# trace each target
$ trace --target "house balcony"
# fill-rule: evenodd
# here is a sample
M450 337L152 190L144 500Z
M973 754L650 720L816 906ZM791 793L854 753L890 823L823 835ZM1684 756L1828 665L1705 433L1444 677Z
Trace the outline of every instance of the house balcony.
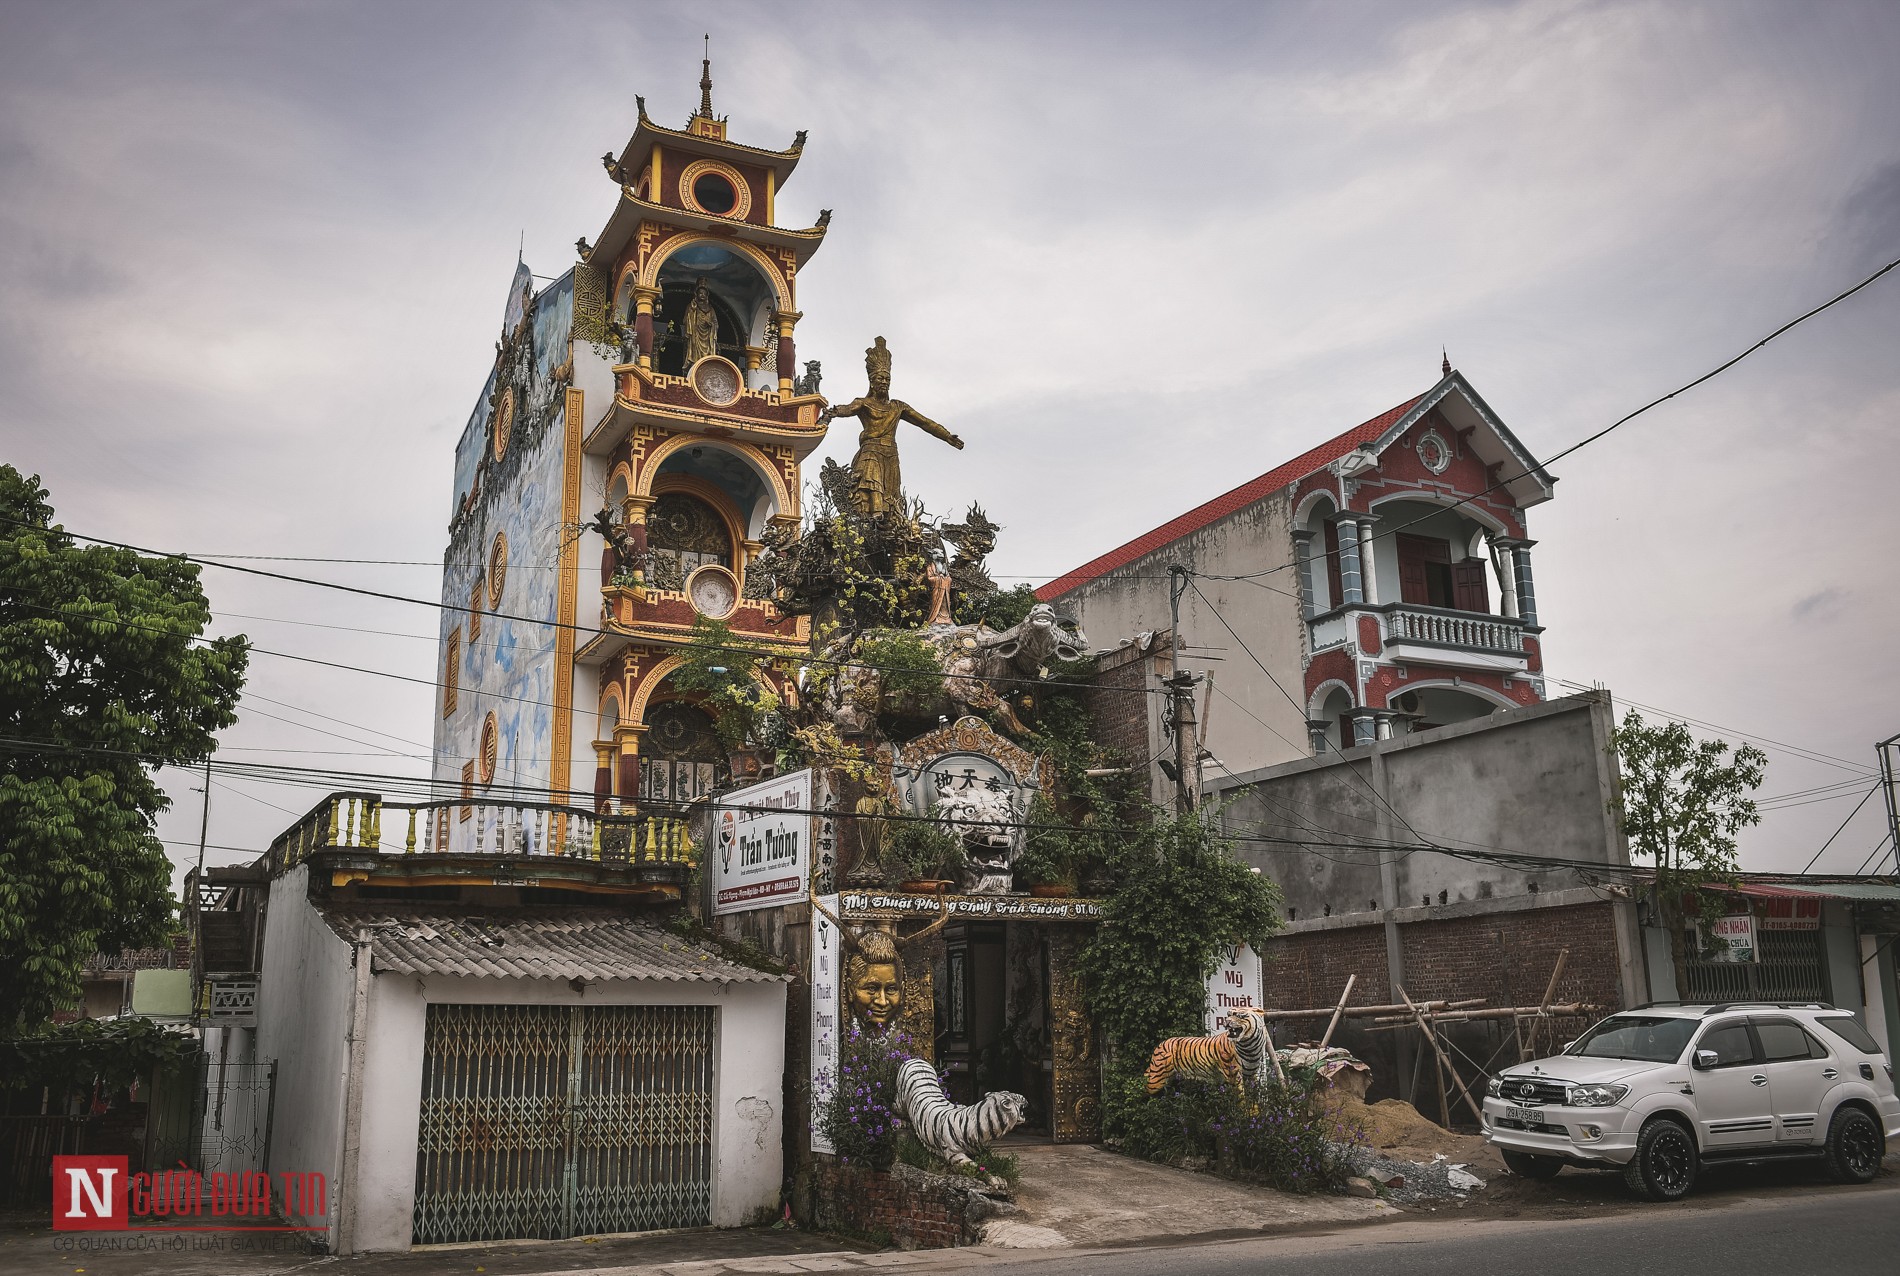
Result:
M1477 670L1515 672L1529 669L1526 633L1538 631L1519 618L1406 603L1390 603L1377 605L1353 604L1313 618L1311 629L1314 652L1346 644L1352 636L1353 616L1376 617L1379 623L1381 652L1373 653L1389 663L1412 661Z
M658 813L598 813L586 808L532 802L437 801L414 803L386 802L378 793L333 793L273 841L266 860L272 877L305 862L328 874L330 886L524 886L678 898L698 859L684 819Z

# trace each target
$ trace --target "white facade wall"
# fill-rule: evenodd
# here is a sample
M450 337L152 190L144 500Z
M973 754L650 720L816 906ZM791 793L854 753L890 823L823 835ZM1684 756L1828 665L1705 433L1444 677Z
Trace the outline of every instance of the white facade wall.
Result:
M715 1010L713 1226L733 1228L777 1211L783 1171L781 1150L786 986L778 982L717 984L694 981L622 980L591 984L578 993L565 981L436 976L418 977L385 972L375 976L370 1000L354 1242L357 1251L404 1250L411 1242L426 1012L429 1004L642 1005L711 1005Z
M301 864L271 882L260 981L254 1058L278 1062L268 1172L319 1172L334 1185L341 1147L353 973L351 947L335 934L306 900L309 867ZM335 1220L336 1202L331 1200L327 1218L296 1218L306 1224Z
M1195 583L1219 613L1218 619L1192 588L1181 599L1181 629L1188 649L1181 653L1181 667L1197 672L1214 671L1216 689L1208 715L1207 748L1234 774L1311 756L1303 697L1305 637L1297 569L1288 568L1251 582L1196 578ZM1232 575L1260 572L1293 561L1288 495L1281 490L1129 564L1076 587L1052 602L1058 613L1077 619L1095 650L1108 649L1142 631L1167 631L1171 623L1167 567L1177 562L1201 574ZM1290 694L1284 696L1222 624L1222 618ZM1162 707L1154 696L1150 716L1158 718ZM1216 779L1221 772L1209 762L1207 776Z

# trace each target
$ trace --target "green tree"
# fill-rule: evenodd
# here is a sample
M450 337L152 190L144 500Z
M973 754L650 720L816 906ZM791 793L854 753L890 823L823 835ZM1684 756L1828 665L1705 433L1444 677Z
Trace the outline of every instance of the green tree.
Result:
M81 966L92 953L161 941L174 917L169 862L155 833L155 817L170 804L154 778L157 765L191 766L215 750L214 732L233 723L249 649L241 636L197 644L210 616L195 564L104 546L81 546L54 523L47 491L9 465L0 465L0 971L0 1035L31 1026L79 997Z
M1095 1019L1105 1030L1116 1052L1104 1099L1113 1106L1120 1081L1145 1067L1153 1047L1168 1036L1204 1032L1205 981L1225 944L1244 942L1259 950L1266 938L1281 927L1276 884L1233 855L1231 843L1206 825L1206 812L1171 816L1151 807L1151 820L1116 831L1111 862L1119 883L1104 909L1103 921L1081 956L1089 1003Z
M1725 908L1720 888L1733 885L1739 868L1735 835L1760 819L1752 794L1764 777L1767 757L1746 743L1731 754L1726 741L1697 739L1681 722L1652 726L1632 710L1611 736L1622 776L1612 805L1635 856L1649 860L1656 867L1655 906L1669 935L1679 980L1686 971L1688 926L1692 919L1711 920Z

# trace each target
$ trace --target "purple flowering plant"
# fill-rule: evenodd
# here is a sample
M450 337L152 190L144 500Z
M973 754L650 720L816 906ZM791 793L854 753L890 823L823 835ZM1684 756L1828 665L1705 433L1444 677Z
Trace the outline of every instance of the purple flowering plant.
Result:
M1243 1093L1226 1084L1176 1079L1159 1093L1147 1095L1143 1078L1138 1074L1123 1081L1124 1092L1108 1112L1108 1135L1126 1154L1169 1163L1198 1158L1222 1176L1263 1183L1294 1193L1337 1191L1352 1173L1352 1150L1366 1141L1359 1127L1340 1118L1326 1101L1323 1085L1292 1076L1286 1083L1247 1084Z
M854 1017L846 1026L841 1040L838 1073L829 1101L818 1117L818 1127L845 1163L887 1171L895 1159L898 1135L904 1124L896 1114L896 1081L899 1067L916 1053L911 1037L896 1027L880 1033L867 1029Z

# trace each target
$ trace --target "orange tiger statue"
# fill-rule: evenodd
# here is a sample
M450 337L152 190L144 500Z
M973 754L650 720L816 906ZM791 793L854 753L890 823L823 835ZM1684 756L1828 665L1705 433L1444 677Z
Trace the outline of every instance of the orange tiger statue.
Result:
M1169 1038L1161 1042L1154 1050L1146 1076L1147 1091L1151 1094L1160 1091L1174 1077L1227 1082L1238 1090L1242 1088L1242 1067L1232 1027L1207 1036Z

